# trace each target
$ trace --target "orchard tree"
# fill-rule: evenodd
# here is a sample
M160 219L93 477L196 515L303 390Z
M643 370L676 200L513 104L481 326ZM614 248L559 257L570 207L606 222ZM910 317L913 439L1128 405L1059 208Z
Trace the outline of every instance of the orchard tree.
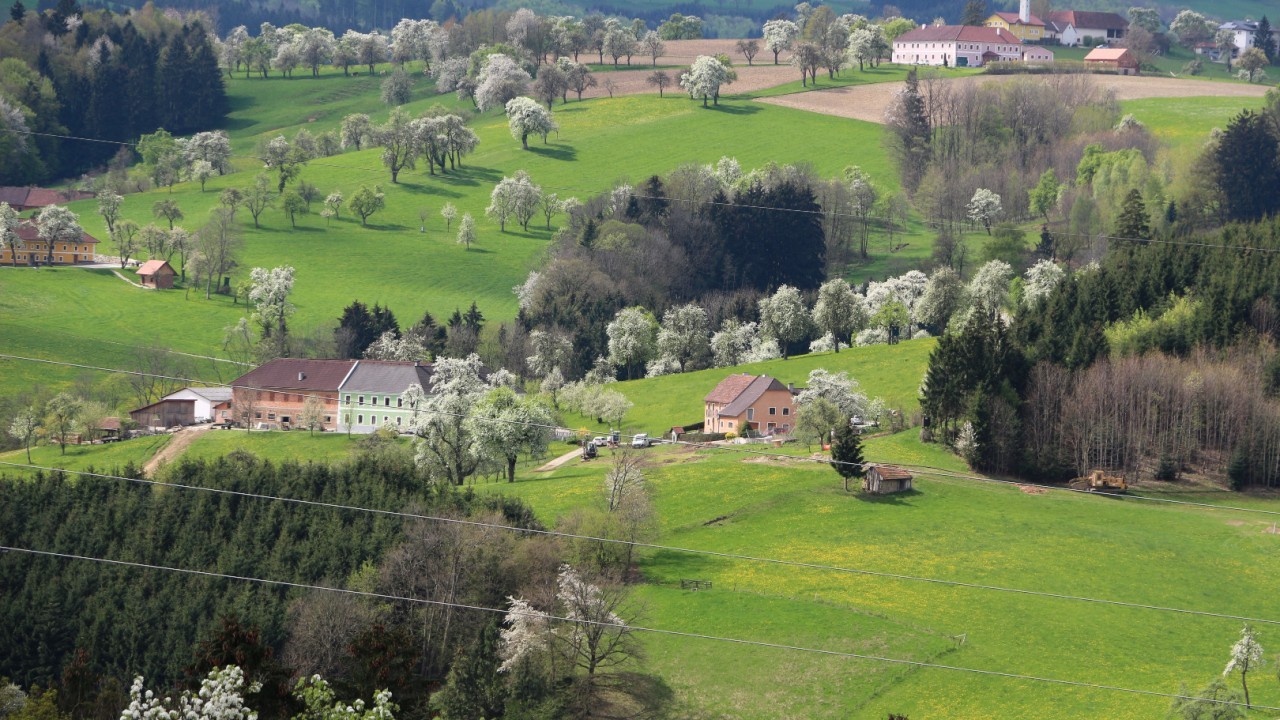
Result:
M352 198L349 203L351 210L361 218L362 226L367 226L367 219L377 212L385 209L385 195L381 190L381 185L376 185L371 189L367 186L362 186Z
M457 217L458 210L454 204L447 201L441 209L440 214L446 221L446 229L447 231L451 230L452 221Z
M318 428L323 431L323 422L325 409L322 401L317 397L313 395L307 397L299 414L299 425L308 430L311 436L314 436L314 432Z
M635 378L634 369L641 368L656 355L658 324L653 315L643 307L635 306L620 310L606 328L608 338L609 360L612 364L624 368L628 380Z
M565 96L570 86L569 80L565 72L555 65L548 65L540 70L537 77L532 86L532 90L535 96L547 105L547 110L551 110L555 100Z
M730 70L715 56L701 55L696 58L689 71L680 76L680 86L693 97L702 99L705 108L709 99L717 105L721 86L730 82Z
M529 342L533 354L525 359L531 373L538 377L546 377L554 369L566 366L572 357L573 349L573 341L561 331L547 331L536 329L529 334Z
M206 188L207 181L214 176L215 170L210 162L203 160L196 160L190 167L188 172L190 179L194 180L200 183L202 194Z
M341 124L340 137L342 148L353 148L357 151L361 150L363 146L373 142L374 129L369 115L361 113L347 115L343 119Z
M116 223L119 219L123 201L123 197L108 189L104 189L97 194L98 206L98 211L107 226L108 234L114 234Z
M514 482L516 465L521 452L533 457L544 455L548 447L555 418L551 409L537 396L524 394L518 395L509 387L498 387L491 390L475 404L470 416L471 430L482 453L504 462L508 482Z
M533 183L525 170L520 170L512 177L504 177L495 187L491 194L491 201L485 212L487 216L499 222L501 230L505 232L505 222L513 216L527 232L529 220L537 211L542 196L541 189Z
M1169 29L1183 45L1190 48L1199 43L1207 42L1213 39L1217 29L1217 25L1211 22L1203 15L1193 10L1185 9L1179 12L1169 24Z
M808 334L810 326L810 317L798 289L783 284L773 295L763 298L759 302L760 329L763 336L777 341L783 359L788 359L788 346L802 339Z
M754 57L758 54L760 47L759 41L754 39L743 39L736 42L735 49L747 59L749 66L753 64Z
M790 50L800 33L798 25L793 21L782 19L766 21L763 26L763 35L766 49L773 53L775 65L779 65L779 53Z
M374 131L375 141L383 147L382 162L390 171L393 184L398 184L398 176L401 170L414 167L419 147L419 142L407 112L397 107L391 111L388 122Z
M30 409L25 409L19 411L14 417L8 429L8 434L22 445L26 452L27 463L31 464L30 448L40 427L40 422L37 413Z
M847 372L832 373L824 368L817 368L809 372L805 389L796 394L795 404L801 408L818 399L823 399L838 407L846 419L855 416L862 416L866 414L868 403L866 395L859 388L859 383L848 376Z
M721 329L711 337L711 347L716 367L731 367L745 362L753 348L758 342L758 331L756 323L752 322L743 323L733 318L726 318L722 324Z
M282 208L287 217L288 217L292 227L296 228L296 216L300 214L306 214L308 210L305 200L296 192L290 191L285 193L282 199Z
M483 111L508 105L509 101L518 97L524 92L531 79L528 73L506 54L495 53L485 58L485 64L477 76L474 97L478 108Z
M404 69L400 67L392 71L391 75L384 79L381 85L381 101L388 106L398 107L407 104L411 99L413 83Z
M710 354L709 335L709 321L706 311L701 307L692 303L666 310L656 341L657 353L660 357L673 359L682 373L696 365L701 365Z
M46 264L52 264L54 247L56 242L73 243L79 243L84 233L78 221L78 216L67 208L57 205L51 205L40 210L36 220L36 224L39 238L47 243L48 247Z
M842 422L849 420L836 405L823 398L816 398L795 410L793 435L805 442L809 449L816 443L821 447L829 444L834 429Z
M329 217L340 220L340 209L344 202L344 197L340 191L334 191L325 198L324 205L325 207L324 212L329 213Z
M464 245L467 251L476 240L475 221L470 213L465 213L460 222L459 231L457 237L457 242Z
M569 89L575 92L578 100L581 101L583 92L588 89L597 86L597 81L589 66L585 64L580 64L575 62L571 67L566 68L565 73Z
M966 207L967 215L971 221L981 224L991 236L991 225L1004 213L1000 196L991 190L983 188L978 188Z
M843 278L826 281L820 288L818 298L812 312L813 321L818 328L831 337L834 350L838 354L841 342L847 344L852 335L862 329L867 324L868 316L865 298L856 293Z
M171 232L174 227L174 223L185 218L184 214L176 200L168 199L155 202L152 208L153 215L158 219L163 217L167 222Z
M1247 682L1247 676L1250 670L1259 668L1265 664L1263 647L1258 643L1255 632L1246 624L1241 631L1241 637L1232 647L1229 661L1223 672L1223 678L1236 671L1240 672L1246 708L1250 707L1250 697Z
M1270 61L1264 51L1256 47L1250 47L1242 52L1237 61L1237 66L1246 73L1248 82L1252 83L1259 72L1271 64Z
M529 135L541 135L545 145L548 134L559 129L550 110L545 109L532 99L527 97L515 97L506 103L506 112L509 122L510 131L513 138L520 140L524 149L528 149L527 139Z
M656 71L646 77L646 83L650 85L658 88L660 97L663 97L664 89L670 85L672 81L671 76L662 71Z
M17 259L17 250L23 247L23 243L17 232L19 226L21 222L18 212L5 202L0 202L0 252L9 251L11 255L11 263L16 267Z
M287 321L296 309L288 299L294 284L294 269L290 266L280 266L269 270L265 268L253 268L250 274L250 285L247 296L254 309L253 318L261 329L262 337L272 343L276 357L284 356L288 330Z
M271 190L269 177L264 173L260 173L255 176L255 182L243 195L243 203L253 217L255 228L260 227L259 218L266 209L274 205L275 198Z
M1022 297L1023 304L1030 308L1035 307L1040 301L1049 297L1065 277L1065 272L1059 265L1045 258L1029 268L1025 274Z
M74 431L77 419L80 414L83 403L79 398L67 392L62 392L50 399L46 405L43 427L50 437L54 439L60 446L61 454L65 456L65 448Z
M297 177L307 160L305 155L292 146L282 134L259 146L259 155L267 169L274 169L278 172L277 194L283 194L286 184Z
M433 391L427 396L419 385L411 386L403 395L405 403L414 413L410 426L414 436L416 462L433 481L460 487L475 472L483 458L474 433L475 425L469 418L475 407L491 388L481 377L485 367L474 353L466 358L438 358L434 365Z
M651 58L652 65L656 67L657 59L665 54L666 47L659 33L655 31L648 31L640 40L640 48L643 53Z
M1057 206L1059 194L1062 186L1057 177L1052 167L1042 173L1037 184L1028 195L1032 211L1042 216L1047 223L1049 219L1049 212Z

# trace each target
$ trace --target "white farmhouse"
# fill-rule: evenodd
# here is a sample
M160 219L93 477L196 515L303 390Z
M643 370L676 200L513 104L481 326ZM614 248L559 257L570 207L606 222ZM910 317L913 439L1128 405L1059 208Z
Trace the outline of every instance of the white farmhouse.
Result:
M365 360L359 360L338 388L339 412L337 431L342 432L368 434L385 425L393 426L401 432L408 432L416 409L408 406L401 397L411 386L420 386L425 393L431 392L432 365L419 363Z
M978 67L997 61L1015 62L1020 61L1048 62L1053 60L1052 52L1037 46L1027 46L1014 34L1003 28L968 26L932 26L909 31L895 40L893 46L892 62L900 64L958 67Z

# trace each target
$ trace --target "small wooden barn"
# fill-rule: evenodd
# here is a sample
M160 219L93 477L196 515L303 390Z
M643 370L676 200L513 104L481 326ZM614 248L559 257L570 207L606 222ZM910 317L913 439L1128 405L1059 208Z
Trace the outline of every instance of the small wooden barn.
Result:
M871 465L863 481L863 491L874 494L887 494L908 491L912 490L912 484L913 476L903 469L888 465Z
M174 279L177 274L167 261L161 260L149 260L138 269L137 274L141 285L158 289L171 289L174 283Z

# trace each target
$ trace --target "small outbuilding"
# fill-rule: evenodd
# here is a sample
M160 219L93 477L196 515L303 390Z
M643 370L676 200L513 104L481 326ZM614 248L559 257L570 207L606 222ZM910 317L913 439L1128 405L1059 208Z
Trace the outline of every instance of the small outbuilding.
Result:
M1140 70L1140 63L1133 53L1127 48L1104 48L1100 47L1094 49L1084 57L1084 62L1087 68L1094 70L1114 71L1122 75L1138 75Z
M874 494L888 494L908 491L912 490L912 484L913 476L903 469L888 465L870 465L863 481L863 491Z
M192 399L163 399L149 405L130 411L131 419L141 427L152 428L164 428L195 424L195 407L196 401Z
M174 283L174 279L177 274L167 261L161 260L148 260L137 271L137 275L142 286L158 289L171 289Z

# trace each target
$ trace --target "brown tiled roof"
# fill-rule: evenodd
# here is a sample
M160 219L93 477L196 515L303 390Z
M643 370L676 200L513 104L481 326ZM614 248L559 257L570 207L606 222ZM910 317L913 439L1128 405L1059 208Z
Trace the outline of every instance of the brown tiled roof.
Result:
M23 187L5 186L0 188L0 201L8 204L14 207L25 207L27 197L29 193L29 188Z
M286 358L278 358L267 363L234 380L231 385L238 387L298 390L337 391L355 364L356 360L345 360Z
M761 376L754 379L752 383L718 414L722 417L736 417L742 414L768 390L788 390L785 386L776 379L768 376Z
M97 427L102 430L117 431L121 430L121 422L119 417L106 417L101 420Z
M1126 58L1126 56L1132 57L1129 50L1125 48L1095 48L1083 58L1086 61L1098 61L1115 62Z
M0 186L0 202L5 202L13 206L21 206L27 208L40 208L56 204L63 204L70 201L93 198L95 194L83 191L75 190L65 192L60 190L34 187Z
M755 377L745 373L730 376L723 380L704 398L704 402L708 402L720 404L727 404L732 402L754 381Z
M1127 29L1129 23L1122 17L1116 13L1066 10L1066 11L1049 12L1049 19L1061 25L1070 24L1078 30L1083 29Z
M30 222L23 222L17 226L16 235L25 243L43 243L46 242L39 237L38 229L36 225ZM98 243L99 241L87 233L82 233L82 238L77 242L86 243Z
M164 267L168 267L171 274L176 274L176 271L171 267L167 261L163 260L148 260L138 269L136 274L140 276L148 276L156 274Z
M887 465L874 465L873 467L883 480L910 480L913 476L908 472L898 467Z
M896 38L895 43L908 42L925 42L952 41L1015 44L1021 44L1021 40L1008 31L1001 28L996 28L973 26L932 26L913 30Z
M1021 21L1019 13L1013 12L997 12L993 15L999 17L1007 23L1011 24L1021 24L1027 26L1043 26L1046 24L1033 14L1029 15L1029 20L1025 23Z

